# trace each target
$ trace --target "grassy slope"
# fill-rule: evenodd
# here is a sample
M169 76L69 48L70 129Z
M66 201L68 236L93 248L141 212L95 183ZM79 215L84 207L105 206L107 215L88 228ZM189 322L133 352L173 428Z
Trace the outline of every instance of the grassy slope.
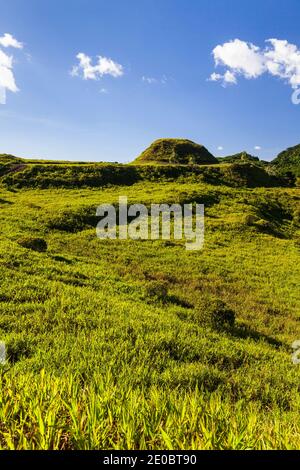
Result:
M277 171L282 173L289 172L293 172L296 176L300 177L300 144L293 147L291 147L278 154L278 155L272 162Z
M239 189L196 182L144 182L127 187L117 186L104 189L23 189L13 192L3 188L0 195L1 218L0 251L0 339L7 343L11 361L2 375L0 394L0 444L2 448L146 448L150 449L171 448L298 448L300 444L299 408L299 367L291 363L291 343L300 337L299 310L299 233L297 229L297 207L299 203L299 190L282 188ZM183 242L98 240L91 221L81 219L79 214L92 212L102 202L116 202L119 195L127 195L130 202L178 202L203 201L206 205L206 244L201 252L186 252ZM216 331L200 323L198 306L204 298L221 298L237 315L236 326L229 331ZM16 241L25 235L44 237L48 244L48 252L39 253L20 247ZM147 286L154 280L168 287L169 293L166 302L147 297Z

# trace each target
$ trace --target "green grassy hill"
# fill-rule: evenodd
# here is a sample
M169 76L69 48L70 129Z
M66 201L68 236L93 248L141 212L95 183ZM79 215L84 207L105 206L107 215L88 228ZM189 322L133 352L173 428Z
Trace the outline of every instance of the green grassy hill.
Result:
M8 363L0 368L0 449L298 449L300 444L300 419L299 366L291 362L291 343L300 338L299 307L300 189L284 187L281 181L253 163L206 165L137 165L42 163L15 162L0 178L1 231L0 236L0 340L6 343ZM205 244L203 250L190 252L185 249L185 240L99 240L96 236L96 207L102 203L117 204L120 195L127 195L129 203L205 203Z
M202 145L193 142L187 139L183 139L166 138L162 139L159 139L155 141L133 162L139 164L153 163L178 164L197 164L218 163L217 159Z
M245 151L236 154L223 157L219 157L217 158L219 162L224 163L242 163L240 162L249 163L253 163L258 164L260 161L258 157L249 154Z
M23 162L23 159L14 156L9 154L0 154L0 165L8 164L12 164L19 163Z
M282 173L291 172L300 178L300 144L293 147L291 147L280 153L272 162L272 164L278 172Z

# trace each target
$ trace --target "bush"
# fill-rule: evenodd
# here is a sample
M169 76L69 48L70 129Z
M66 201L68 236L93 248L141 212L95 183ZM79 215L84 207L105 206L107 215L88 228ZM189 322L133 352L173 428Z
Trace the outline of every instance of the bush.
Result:
M276 229L275 225L268 221L263 219L259 219L256 223L255 225L257 229L258 230L263 233L271 235L279 235L279 233Z
M254 214L250 214L250 213L245 215L243 221L244 225L248 226L252 226L260 219Z
M166 282L162 281L150 281L146 286L145 290L145 294L148 299L155 300L165 302L168 295L168 286Z
M87 229L94 227L96 227L99 217L96 217L96 207L81 207L79 208L63 211L58 212L55 216L45 222L45 224L48 230L58 230L67 232L74 233Z
M33 250L39 252L45 252L47 249L47 244L45 240L41 238L25 237L18 240L17 243L21 246L25 248Z
M7 352L7 357L9 361L13 364L24 358L29 358L32 353L31 346L27 340L22 336L17 336L9 340L6 346Z
M211 327L212 329L219 330L224 330L229 329L234 327L235 321L235 312L226 305L226 303L219 299L206 299L205 301L200 303L195 307L194 314L194 319L202 325Z

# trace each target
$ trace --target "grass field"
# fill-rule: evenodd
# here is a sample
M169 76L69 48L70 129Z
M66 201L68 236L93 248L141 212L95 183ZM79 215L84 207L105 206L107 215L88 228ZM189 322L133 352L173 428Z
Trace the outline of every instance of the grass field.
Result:
M299 189L279 187L233 187L208 183L200 179L141 181L129 186L111 185L106 187L58 188L24 187L21 172L6 177L0 193L1 222L0 243L0 339L7 345L8 363L1 368L0 407L0 448L5 449L295 449L300 447L300 366L291 362L291 343L300 337ZM184 241L100 240L96 237L95 208L102 203L117 203L119 195L126 195L130 203L204 202L205 206L205 247L199 251L186 251ZM39 252L28 247L32 238L42 238L47 244L47 250ZM213 323L212 318L221 318L228 310L235 319L234 324Z

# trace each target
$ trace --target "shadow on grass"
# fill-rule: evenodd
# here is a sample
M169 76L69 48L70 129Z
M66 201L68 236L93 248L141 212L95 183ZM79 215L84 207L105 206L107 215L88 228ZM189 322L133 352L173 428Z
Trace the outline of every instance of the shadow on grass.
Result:
M231 336L244 339L248 338L252 339L256 341L264 340L265 341L269 344L273 346L278 347L284 346L284 344L280 341L274 338L263 333L258 332L249 327L249 326L245 324L241 324L235 326L227 332L231 335Z
M13 203L13 202L0 198L0 204L5 204L12 205Z
M168 295L165 300L170 303L174 304L181 307L188 308L194 308L194 306L190 303L189 302L174 295Z
M56 261L63 262L67 264L73 264L73 261L66 258L62 256L57 255L53 255L49 257L52 257L50 258Z

